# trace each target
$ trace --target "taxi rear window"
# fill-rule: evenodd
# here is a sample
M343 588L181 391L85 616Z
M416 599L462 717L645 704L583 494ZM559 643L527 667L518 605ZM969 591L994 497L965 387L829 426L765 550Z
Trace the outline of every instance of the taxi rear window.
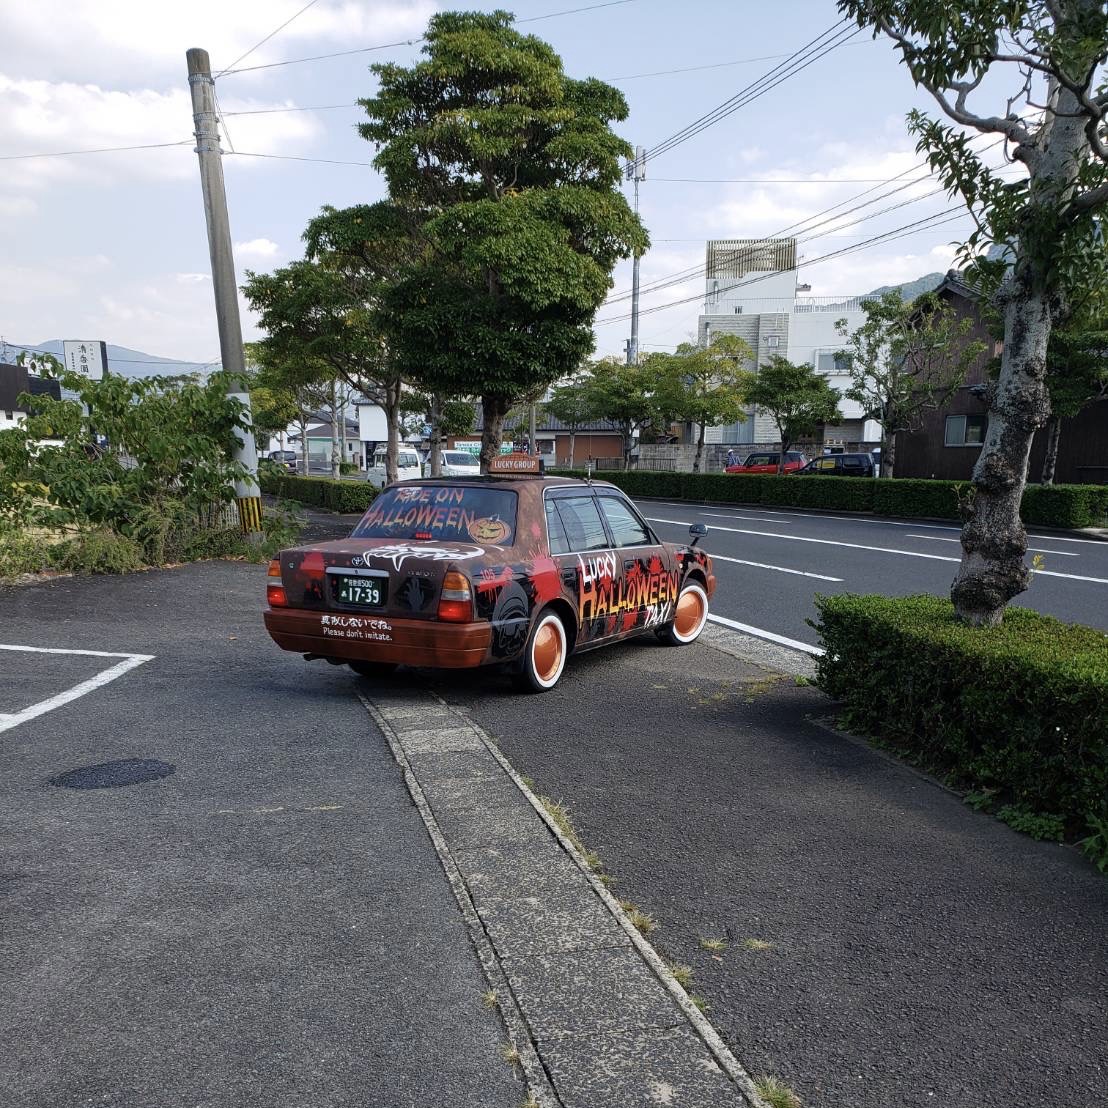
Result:
M516 531L517 494L513 491L472 486L413 486L387 489L375 499L353 532L351 537L447 541L454 541L499 546L512 545Z

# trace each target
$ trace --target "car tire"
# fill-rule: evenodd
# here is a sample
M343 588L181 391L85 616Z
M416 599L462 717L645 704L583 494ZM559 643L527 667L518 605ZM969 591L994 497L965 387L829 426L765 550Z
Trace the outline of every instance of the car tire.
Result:
M702 585L696 580L687 580L681 588L676 604L674 618L656 632L658 639L667 645L674 646L688 645L698 638L706 624L709 606L707 594Z
M397 667L395 663L367 661L347 661L348 666L359 676L370 678L383 678L392 674Z
M555 687L561 677L568 652L568 641L562 619L551 609L543 609L531 630L523 653L521 670L513 677L517 687L529 692L545 692Z

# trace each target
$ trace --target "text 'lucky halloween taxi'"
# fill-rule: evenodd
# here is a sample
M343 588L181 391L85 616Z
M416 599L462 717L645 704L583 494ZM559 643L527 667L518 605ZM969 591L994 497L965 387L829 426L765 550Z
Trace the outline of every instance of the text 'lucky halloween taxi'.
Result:
M557 684L569 654L650 632L674 646L694 642L704 626L716 582L710 557L695 545L707 528L694 524L692 545L661 542L622 491L606 483L539 476L537 459L509 455L496 460L488 477L415 480L391 485L376 498L349 538L287 549L269 564L265 626L280 647L350 667L362 675L378 675L399 664L417 667L499 667L513 674L522 686L540 692Z

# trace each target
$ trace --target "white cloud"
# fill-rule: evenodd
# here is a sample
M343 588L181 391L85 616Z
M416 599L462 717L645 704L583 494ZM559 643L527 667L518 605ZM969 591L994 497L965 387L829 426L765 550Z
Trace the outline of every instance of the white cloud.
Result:
M234 253L236 258L272 258L279 253L280 248L276 242L264 237L234 244Z

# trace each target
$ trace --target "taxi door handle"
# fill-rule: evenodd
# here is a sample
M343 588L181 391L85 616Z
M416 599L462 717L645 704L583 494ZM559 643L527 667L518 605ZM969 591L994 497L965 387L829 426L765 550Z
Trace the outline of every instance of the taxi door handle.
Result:
M633 568L637 563L639 559L625 559L623 564L625 570L629 570Z

